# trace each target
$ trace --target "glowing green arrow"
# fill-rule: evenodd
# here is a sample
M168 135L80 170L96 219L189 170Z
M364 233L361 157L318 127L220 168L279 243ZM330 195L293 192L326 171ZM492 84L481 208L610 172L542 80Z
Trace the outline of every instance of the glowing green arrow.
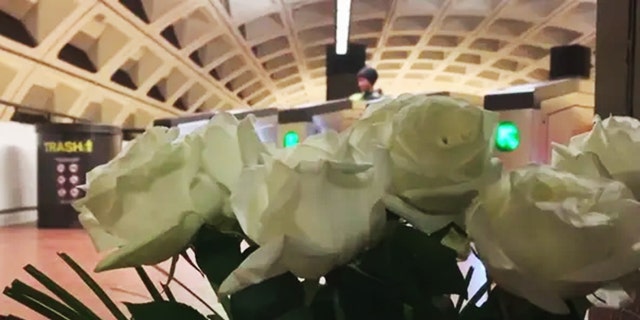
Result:
M496 130L495 145L498 150L504 152L510 152L515 150L519 147L520 143L520 133L518 128L516 124L512 122L508 121L504 121L499 124Z

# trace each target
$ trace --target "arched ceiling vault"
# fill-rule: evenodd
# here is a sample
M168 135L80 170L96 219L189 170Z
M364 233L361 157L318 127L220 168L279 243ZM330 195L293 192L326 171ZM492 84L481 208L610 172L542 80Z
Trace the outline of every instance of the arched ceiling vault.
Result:
M334 35L334 0L6 0L0 2L0 98L103 122L136 127L148 125L154 118L210 110L274 106L285 108L308 102L324 100L324 46L332 42ZM471 95L481 95L496 88L548 79L549 47L577 43L595 48L596 0L353 0L351 40L368 45L368 62L380 71L379 86L386 92L394 94L416 91L453 91ZM0 109L0 116L5 120L11 117L11 109Z

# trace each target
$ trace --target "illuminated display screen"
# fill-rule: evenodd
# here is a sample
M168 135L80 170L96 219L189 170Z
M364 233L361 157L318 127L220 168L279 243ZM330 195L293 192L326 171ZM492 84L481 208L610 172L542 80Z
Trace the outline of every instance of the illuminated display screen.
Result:
M520 143L520 133L518 128L516 124L509 121L500 122L496 130L495 145L498 150L504 152L510 152L515 150L519 147Z
M283 145L285 148L290 147L296 146L299 142L300 141L298 133L294 131L288 131L284 136L283 141Z

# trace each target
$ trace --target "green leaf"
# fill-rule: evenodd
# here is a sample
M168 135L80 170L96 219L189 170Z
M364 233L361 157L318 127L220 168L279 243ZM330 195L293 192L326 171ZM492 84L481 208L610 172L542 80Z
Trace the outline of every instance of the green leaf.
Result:
M386 290L394 292L403 302L415 308L414 313L420 313L419 308L427 308L426 303L434 307L432 299L445 294L457 294L466 297L467 286L463 276L457 265L456 252L442 245L438 236L430 236L422 232L407 226L397 224L390 229L388 235L380 245L365 253L361 257L358 266L361 271L382 283Z
M191 307L184 304L174 302L162 301L157 301L153 302L140 304L125 303L134 320L146 320L169 319L194 320L207 320L207 318Z
M330 313L330 304L328 294L323 292L332 288L336 290L340 309L344 314L344 319L436 319L440 320L457 319L458 312L447 294L457 294L466 297L467 284L457 264L456 252L441 244L441 235L431 236L396 221L389 221L385 238L379 245L362 254L354 264L338 269L327 275L327 288L322 288L311 307L317 319L336 319L338 313ZM316 311L324 314L319 318Z
M398 215L391 211L387 209L386 210L386 215L387 221L399 221L400 219L400 217Z
M56 300L43 292L36 289L26 284L19 280L14 280L11 285L11 287L5 290L5 295L12 296L20 295L30 299L51 310L54 311L62 316L66 319L100 319L97 317L89 317L89 315L81 315L70 307Z
M305 294L303 286L297 278L291 273L288 273L266 280L261 283L250 286L230 296L230 306L232 318L236 320L275 319L281 316L304 305Z
M63 302L74 310L80 315L88 319L100 319L97 315L73 295L42 272L33 266L28 264L24 269L24 270Z
M471 246L471 242L464 230L460 230L454 223L445 229L447 231L445 235L440 238L440 243L445 246L455 251L456 251L459 260L467 260L472 250ZM435 235L431 235L432 237Z
M491 289L492 283L491 279L487 279L485 282L474 294L466 303L465 309L469 307L473 307L477 305L477 304L484 295L490 293ZM491 296L490 299L488 300L491 300Z
M458 320L458 313L453 304L449 296L443 295L434 297L419 306L414 306L414 312L412 320L434 319L443 320Z
M320 287L315 293L312 301L310 307L314 319L331 320L337 320L341 319L341 315L342 311L339 306L338 295L337 289L334 287L329 285L325 285Z
M472 278L475 271L475 269L472 265L468 270L468 271L464 278L466 287L468 288L470 284ZM459 312L462 308L463 303L466 299L462 297L459 297L455 306L456 311Z
M6 315L8 316L2 315L0 315L0 320L26 320L21 318L11 315Z
M106 293L91 276L70 257L64 253L58 253L58 255L83 281L94 293L114 316L118 320L128 320L127 318Z
M216 293L222 283L240 264L245 258L242 253L240 247L242 239L235 235L221 232L211 227L203 226L197 234L193 243L193 249L198 267L205 274L213 289ZM227 297L220 297L219 301L223 307L227 314L231 314L230 303ZM234 315L229 315L232 319Z
M412 228L404 226L400 226L394 234L391 240L391 253L393 264L393 269L397 272L405 272L415 278L421 291L434 295L449 294L459 294L466 298L467 288L464 277L458 266L456 252L440 243L440 239L430 237L422 232Z
M512 320L510 319L503 319L500 308L500 303L498 300L498 295L492 293L491 287L492 283L489 278L468 301L460 313L459 318L461 320ZM480 299L488 292L488 299L480 306L476 306Z
M11 292L9 288L5 288L4 294L22 305L45 317L45 319L56 320L69 320L56 311L46 306L32 298L24 295L14 294L16 293Z
M244 259L241 252L240 247L241 239L232 235L225 234L209 227L203 227L198 233L193 244L197 264L207 277L215 291L234 269L236 269Z
M311 310L307 307L303 307L289 312L282 316L277 318L277 320L314 320L314 318Z
M415 318L415 314L414 309L412 306L404 304L406 305L402 306L404 307L404 319L413 319Z
M452 230L457 232L464 236L467 236L466 231L455 223L454 221L443 228L429 235L433 238L437 239L438 241L442 241Z
M466 306L460 314L458 318L460 320L510 320L508 319L503 319L500 315L499 310L495 309L494 307L489 305L486 303L479 307L474 305Z
M404 304L400 296L397 291L391 290L382 282L353 268L346 267L340 269L332 277L331 283L336 286L338 295L339 306L344 315L345 319L351 320L364 319L403 319L404 311Z
M307 306L311 304L315 298L318 291L320 290L321 286L318 280L315 280L307 279L301 283L304 289L305 293L305 305L308 305Z
M586 312L590 305L586 298L579 298L567 302L571 310L571 314L552 314L534 305L527 300L514 295L506 291L499 287L495 287L489 294L489 299L480 308L473 306L465 307L460 317L461 320L492 320L496 319L503 320L538 320L542 319L547 320L583 320Z
M566 302L570 308L571 312L576 318L583 319L585 318L586 312L594 305L585 297L579 297Z
M251 245L243 251L242 254L243 259L245 259L259 248L259 246L255 245Z

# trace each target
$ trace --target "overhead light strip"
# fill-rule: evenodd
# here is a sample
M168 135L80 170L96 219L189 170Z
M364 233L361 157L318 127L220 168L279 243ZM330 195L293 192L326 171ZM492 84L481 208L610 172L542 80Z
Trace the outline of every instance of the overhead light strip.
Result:
M336 0L336 33L335 37L336 45L336 54L341 55L345 55L348 50L349 34L350 28L351 8L352 0Z

